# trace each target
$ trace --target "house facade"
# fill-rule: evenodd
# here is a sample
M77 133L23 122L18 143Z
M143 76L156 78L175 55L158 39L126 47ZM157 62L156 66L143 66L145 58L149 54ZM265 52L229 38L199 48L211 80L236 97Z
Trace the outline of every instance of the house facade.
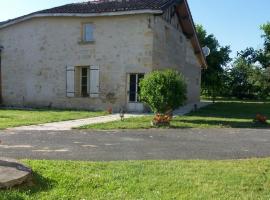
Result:
M188 87L188 103L194 103L200 100L201 67L206 67L205 59L198 41L191 14L186 0L136 0L108 1L104 1L70 4L34 13L15 19L0 23L1 74L0 85L1 101L3 105L12 106L68 108L96 110L104 110L111 107L117 112L121 107L131 111L142 111L146 108L138 99L139 81L150 71L170 68L178 70L185 76Z

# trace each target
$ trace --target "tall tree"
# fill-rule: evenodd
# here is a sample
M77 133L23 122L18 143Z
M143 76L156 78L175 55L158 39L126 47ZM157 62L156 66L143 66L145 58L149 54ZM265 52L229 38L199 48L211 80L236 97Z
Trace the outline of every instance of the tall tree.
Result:
M253 63L253 64L258 62L263 68L267 68L270 67L270 22L267 23L262 25L261 26L260 28L263 32L262 38L264 39L264 47L261 49L255 50L254 48L250 47L242 51L238 52L238 56L240 56L245 59L251 64Z
M202 75L202 88L203 92L212 97L213 101L215 101L216 96L220 95L222 90L223 84L224 68L222 68L231 61L230 54L231 53L230 46L221 46L216 38L213 34L207 34L207 32L203 27L202 25L196 25L197 32L198 36L198 38L202 46L207 46L211 49L211 53L207 58L208 68L203 70Z
M258 71L254 77L253 75L254 81L254 87L258 89L256 89L257 95L256 93L257 97L263 100L267 99L270 95L270 22L263 24L260 28L263 32L263 33L262 37L264 41L264 45L263 48L256 50L253 48L248 48L243 51L238 52L238 56L243 58L247 62L250 64L255 65L259 62L259 68L256 70Z
M260 27L261 29L264 33L262 36L264 39L264 47L265 53L268 53L269 55L270 51L270 22L267 23L260 26L262 27Z
M240 99L244 99L245 98L249 99L254 98L255 94L254 94L257 88L255 86L255 81L256 81L255 77L260 77L258 73L259 73L259 71L255 69L257 68L251 64L245 59L241 57L237 57L233 64L233 66L228 75L229 75L230 79L229 86L231 91L231 95Z
M239 98L240 99L253 99L266 100L270 95L270 68L262 68L262 67L255 64L252 64L244 58L240 56L235 59L231 69L230 68L227 75L228 79L227 80L228 88L230 88L230 96Z

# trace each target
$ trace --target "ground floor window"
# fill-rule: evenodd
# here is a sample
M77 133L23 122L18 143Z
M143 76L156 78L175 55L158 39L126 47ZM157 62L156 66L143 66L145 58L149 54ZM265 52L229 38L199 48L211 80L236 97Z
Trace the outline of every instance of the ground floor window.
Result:
M67 84L66 82L67 88L67 96L70 97L99 97L99 91L100 83L99 85L100 77L99 79L100 73L100 71L99 66L78 66L74 67L67 67Z
M129 102L140 102L139 97L140 88L139 84L142 79L144 78L144 74L140 73L138 74L129 74Z
M79 69L80 71L80 85L79 87L81 96L84 97L89 97L89 86L88 88L89 84L89 68L87 67L83 67Z

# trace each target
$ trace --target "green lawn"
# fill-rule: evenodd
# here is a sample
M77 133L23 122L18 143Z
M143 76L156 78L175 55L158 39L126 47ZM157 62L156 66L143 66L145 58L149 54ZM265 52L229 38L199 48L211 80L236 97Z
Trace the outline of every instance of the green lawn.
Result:
M248 103L242 102L218 102L220 103L213 104L201 109L197 112L193 112L185 116L175 117L171 123L171 128L270 128L270 124L266 125L253 123L253 120L258 113L265 115L270 119L270 103L260 103L252 102ZM102 124L97 124L81 127L81 129L101 129L105 130L116 129L145 129L152 128L150 122L154 116L147 116L143 117L126 119L123 122L119 121Z
M107 113L103 112L97 112L79 111L75 111L53 110L21 110L5 109L1 109L0 112L0 129L2 129L19 126L26 125L33 125L42 123L53 122L69 120L76 119L84 118L93 117L104 115Z
M158 200L185 199L189 200L196 199L248 199L252 200L257 199L270 199L270 159L254 159L250 160L220 161L140 161L118 162L104 162L106 163L94 162L54 161L23 161L32 167L35 173L34 182L34 186L31 187L27 186L15 189L0 191L0 200L20 200L24 199L41 200L79 200L83 199L88 200L114 200L118 199L133 200L137 199Z
M259 102L259 100L246 99L242 99L242 100L238 98L233 97L229 98L231 97L216 97L215 101L220 102L247 102L245 103L250 102ZM212 97L205 96L201 96L201 100L212 101ZM261 100L260 102L265 102L269 103L270 101L270 97L265 100Z

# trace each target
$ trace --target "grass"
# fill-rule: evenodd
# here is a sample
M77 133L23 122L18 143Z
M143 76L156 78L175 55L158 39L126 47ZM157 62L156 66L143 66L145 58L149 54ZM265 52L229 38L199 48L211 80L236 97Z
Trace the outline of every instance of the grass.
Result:
M262 124L254 123L253 120L258 113L262 114L270 118L270 103L265 103L251 102L247 103L243 102L218 102L220 103L213 104L201 109L197 112L193 112L185 116L178 116L173 119L169 128L270 128L270 121L268 121L268 124ZM96 124L79 127L82 129L99 129L103 130L120 129L148 129L152 128L150 122L154 116L147 116L143 117L126 119L123 122L119 121L111 122L103 124Z
M69 120L84 118L93 117L104 115L105 115L105 112L97 112L79 111L75 111L53 110L25 110L1 109L0 112L0 129L3 129L13 127L28 125L32 125L51 122L55 122Z
M254 103L259 102L268 102L269 104L270 100L270 97L264 100L247 99L241 99L233 97L216 97L215 101L222 102L222 101L227 102L256 102ZM202 101L203 100L212 101L212 97L206 96L202 95L204 96L201 96Z
M239 199L270 199L270 159L253 159L249 160L221 161L138 161L116 162L85 162L63 161L41 161L25 160L24 162L32 167L34 171L34 187L24 186L16 189L4 190L0 191L0 199L3 200L63 200L111 200L120 199L131 200L140 199L155 200L160 199L164 200L179 199Z

